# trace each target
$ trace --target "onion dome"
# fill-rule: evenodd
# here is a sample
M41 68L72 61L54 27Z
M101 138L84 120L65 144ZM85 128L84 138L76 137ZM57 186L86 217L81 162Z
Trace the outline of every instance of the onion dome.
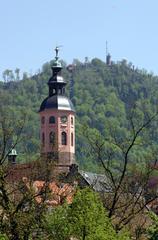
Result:
M55 109L64 110L75 111L74 107L71 101L65 95L65 87L67 83L66 83L61 75L62 67L58 57L59 47L56 47L55 52L56 50L56 55L55 59L53 63L52 70L52 75L48 82L49 92L49 96L45 99L44 100L41 105L40 108L39 112L43 111L46 109Z

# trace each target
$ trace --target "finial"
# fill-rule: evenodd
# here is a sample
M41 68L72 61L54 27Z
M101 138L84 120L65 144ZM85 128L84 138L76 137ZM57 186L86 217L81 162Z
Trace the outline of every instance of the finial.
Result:
M59 59L58 55L59 51L62 46L56 46L55 50L56 54L55 58L57 62L58 58Z
M56 54L55 59L58 60L59 56L58 58L59 48L57 45L55 49Z

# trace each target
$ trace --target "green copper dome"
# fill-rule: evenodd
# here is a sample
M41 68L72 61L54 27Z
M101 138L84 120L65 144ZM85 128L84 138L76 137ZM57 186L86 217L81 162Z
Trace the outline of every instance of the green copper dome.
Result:
M52 66L53 68L56 67L62 68L61 64L57 58L56 61L55 59Z
M17 153L15 149L12 149L10 153L9 152L9 156L17 156Z

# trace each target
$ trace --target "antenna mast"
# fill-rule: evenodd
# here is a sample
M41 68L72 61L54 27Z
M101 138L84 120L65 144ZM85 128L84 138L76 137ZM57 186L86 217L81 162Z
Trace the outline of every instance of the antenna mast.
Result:
M108 54L108 42L106 40L106 58Z

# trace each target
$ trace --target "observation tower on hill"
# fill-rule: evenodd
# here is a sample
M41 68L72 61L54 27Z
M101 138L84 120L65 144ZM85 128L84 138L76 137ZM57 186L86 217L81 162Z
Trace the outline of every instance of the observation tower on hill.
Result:
M66 83L61 75L62 67L58 55L59 51L59 47L56 47L55 50L56 54L54 62L52 68L52 75L48 82L49 92L49 96L42 101L39 112L40 116L40 121L41 125L40 129L41 149L41 157L52 160L58 168L59 171L68 171L70 166L75 163L75 110L73 105L71 101L65 95L65 89Z

